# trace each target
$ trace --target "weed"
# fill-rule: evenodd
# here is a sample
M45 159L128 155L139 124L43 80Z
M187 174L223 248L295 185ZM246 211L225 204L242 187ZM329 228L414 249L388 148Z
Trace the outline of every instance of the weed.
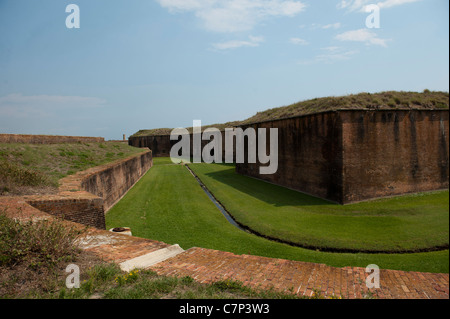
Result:
M22 221L16 220L8 217L4 212L0 212L0 283L0 296L24 297L54 290L57 285L55 281L60 268L75 261L81 251L74 245L74 241L81 231L68 227L58 220Z
M72 228L69 228L57 220L46 220L22 222L7 217L4 213L0 213L0 257L1 255L0 266L13 266L24 263L33 269L40 267L50 267L62 261L70 261L79 251L73 244L80 232Z
M245 289L242 283L238 281L230 280L224 280L222 281L218 281L211 285L221 291L240 291L245 290Z
M181 278L181 283L187 285L191 284L195 281L194 280L193 278L189 276L184 276L186 277Z
M123 286L123 285L135 282L139 277L139 270L134 270L126 274L117 276L115 279L115 281L119 286Z

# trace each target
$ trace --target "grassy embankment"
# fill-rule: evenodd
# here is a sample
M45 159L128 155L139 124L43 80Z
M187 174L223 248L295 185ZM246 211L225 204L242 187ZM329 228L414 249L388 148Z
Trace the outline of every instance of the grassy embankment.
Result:
M296 247L272 241L241 231L230 224L209 199L192 175L181 165L170 165L169 160L157 158L154 166L107 215L107 227L129 226L136 236L162 241L171 244L178 244L185 249L192 247L201 247L228 251L238 254L250 254L270 257L328 264L335 267L354 266L365 267L370 264L376 264L382 268L412 271L437 272L449 272L449 257L448 250L405 254L334 253ZM283 218L279 218L278 213L298 215L293 219L299 221L307 221L319 231L315 239L321 236L332 244L334 237L339 244L362 247L365 242L371 245L384 245L388 248L395 249L396 245L390 245L390 239L394 238L404 245L410 245L409 240L413 241L414 234L406 234L411 229L419 236L432 236L431 246L441 243L445 234L448 245L448 197L446 205L440 193L385 200L372 215L370 205L365 208L360 203L356 216L352 216L352 209L330 206L321 213L319 205L311 205L318 199L311 198L307 199L297 192L292 193L277 186L248 178L235 175L228 166L200 164L192 166L205 183L232 214L236 211L247 218L255 221L262 217L262 225L270 223L270 210L278 224L271 231L277 235L277 227L284 227ZM425 207L428 200L432 200L438 207L447 206L447 217L439 210L431 214L440 219L440 226L419 211ZM354 235L359 231L366 234L351 238L343 227L333 230L327 221L333 209L337 215L330 220L331 225L338 225L342 220L348 227L354 220L355 226L348 231ZM209 170L218 171L229 179L225 183L207 175ZM397 202L405 199L409 203L408 207L402 210L402 205ZM321 225L332 232L330 236L324 231L320 232ZM434 236L435 229L429 229L430 225L438 227L438 235ZM367 228L375 224L377 233ZM388 217L390 209L396 217ZM309 212L305 204L313 206ZM414 201L420 208L414 209ZM243 182L238 186L232 184L237 182ZM375 243L370 242L370 238L375 239ZM300 198L307 201L302 204ZM398 233L392 235L393 229ZM367 237L363 242L361 236ZM418 225L423 222L423 228ZM427 213L434 210L429 208Z
M398 109L449 109L449 92L434 92L427 90L421 92L390 91L375 93L365 93L353 94L345 96L317 98L299 102L286 106L272 108L258 113L248 119L211 125L203 125L203 129L213 127L222 130L227 127L231 127L239 125L279 119L341 109L393 110ZM141 130L132 135L132 137L159 135L170 135L172 129L168 128L155 128L157 129ZM188 130L192 133L192 126Z
M85 143L38 145L30 144L0 144L0 195L17 195L41 193L51 193L57 191L58 183L59 179L83 170L117 160L143 151L142 149L131 147L126 144L117 142L105 142L103 143Z

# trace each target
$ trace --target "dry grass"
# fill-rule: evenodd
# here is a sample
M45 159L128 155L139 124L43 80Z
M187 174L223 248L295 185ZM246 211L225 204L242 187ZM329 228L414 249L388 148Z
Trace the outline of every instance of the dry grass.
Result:
M83 143L42 145L13 143L11 144L0 144L0 195L26 195L56 193L58 186L58 181L62 178L80 171L120 159L138 153L142 152L142 149L132 147L120 142L106 142L104 143Z
M56 285L66 266L70 263L80 260L81 251L73 244L82 231L67 226L58 220L20 221L6 216L5 212L0 212L0 297L4 298L13 297L28 297L43 291L51 291Z
M270 120L298 116L339 109L366 109L370 110L389 109L449 109L449 94L445 92L431 92L427 90L421 93L415 92L403 92L391 91L372 94L368 93L363 93L339 97L333 97L319 98L300 102L287 106L271 109L258 113L254 116L246 120L241 122L241 124L253 123Z
M433 92L426 90L420 93L416 92L390 91L378 93L365 93L336 97L330 97L318 98L300 102L290 105L271 109L261 112L245 120L205 126L201 127L204 129L214 127L222 130L227 127L231 127L246 124L292 117L340 109L366 109L370 110L387 109L449 109L449 92ZM163 135L170 135L171 129L165 128L163 129L141 130L131 137ZM192 128L187 129L192 133Z

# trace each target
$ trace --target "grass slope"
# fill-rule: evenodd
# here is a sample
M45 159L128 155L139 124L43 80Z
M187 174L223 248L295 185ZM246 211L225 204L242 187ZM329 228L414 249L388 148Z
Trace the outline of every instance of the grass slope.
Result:
M448 92L433 92L426 90L423 93L415 92L389 91L377 93L362 93L336 97L326 97L303 101L290 105L271 109L258 113L252 117L243 121L242 124L251 123L270 120L310 114L339 109L370 109L374 110L381 109L449 109L449 96Z
M141 149L132 147L120 142L106 142L102 143L85 143L38 145L34 144L6 144L0 143L0 195L8 195L42 193L55 191L58 186L58 180L65 176L73 174L76 172L117 160L144 151Z
M223 165L191 164L189 165L218 200L222 203L238 222L261 234L306 247L330 251L389 252L416 252L439 247L448 247L449 231L449 195L447 191L417 194L370 201L343 206L278 186L237 174L233 165Z
M163 165L169 162L161 160L161 164L156 160L155 165L127 194L123 199L108 212L106 219L108 228L127 226L132 228L133 235L165 242L169 244L179 244L182 248L201 247L232 252L236 254L249 254L269 257L320 263L324 263L335 267L354 266L365 267L370 264L376 264L382 268L414 271L437 272L448 272L449 258L448 250L444 251L424 253L398 254L329 253L295 247L267 240L240 230L231 225L212 203L193 177L183 165Z

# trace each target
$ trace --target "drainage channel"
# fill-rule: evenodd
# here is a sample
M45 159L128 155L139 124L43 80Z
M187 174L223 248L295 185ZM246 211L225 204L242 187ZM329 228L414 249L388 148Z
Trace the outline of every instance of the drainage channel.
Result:
M191 169L188 165L184 165L197 181L201 187L210 199L220 211L224 216L230 224L231 224L237 228L248 233L252 233L251 232L243 228L238 224L236 222L226 210L217 200L202 182L198 177Z
M238 224L222 205L207 188L202 182L199 178L191 169L186 163L185 166L188 170L194 177L205 192L211 200L226 218L228 222L237 228L241 230L246 232L268 240L288 245L294 247L299 247L305 249L319 251L323 252L338 253L356 253L379 254L396 254L415 253L448 250L448 245L440 247L436 247L419 250L409 250L393 252L391 251L371 251L348 249L324 248L309 246L291 242L277 238L271 237L257 232L249 228L247 229Z
M299 244L273 237L262 234L253 230L249 228L247 229L238 224L233 218L202 182L199 178L190 168L186 163L185 166L198 182L199 184L211 200L222 213L230 223L237 228L248 233L252 234L265 239L295 247L323 252L338 253L356 253L379 254L405 254L440 251L449 249L449 244L440 246L423 249L414 250L394 251L385 251L381 250L377 251L348 249L331 248L327 248L304 245Z

